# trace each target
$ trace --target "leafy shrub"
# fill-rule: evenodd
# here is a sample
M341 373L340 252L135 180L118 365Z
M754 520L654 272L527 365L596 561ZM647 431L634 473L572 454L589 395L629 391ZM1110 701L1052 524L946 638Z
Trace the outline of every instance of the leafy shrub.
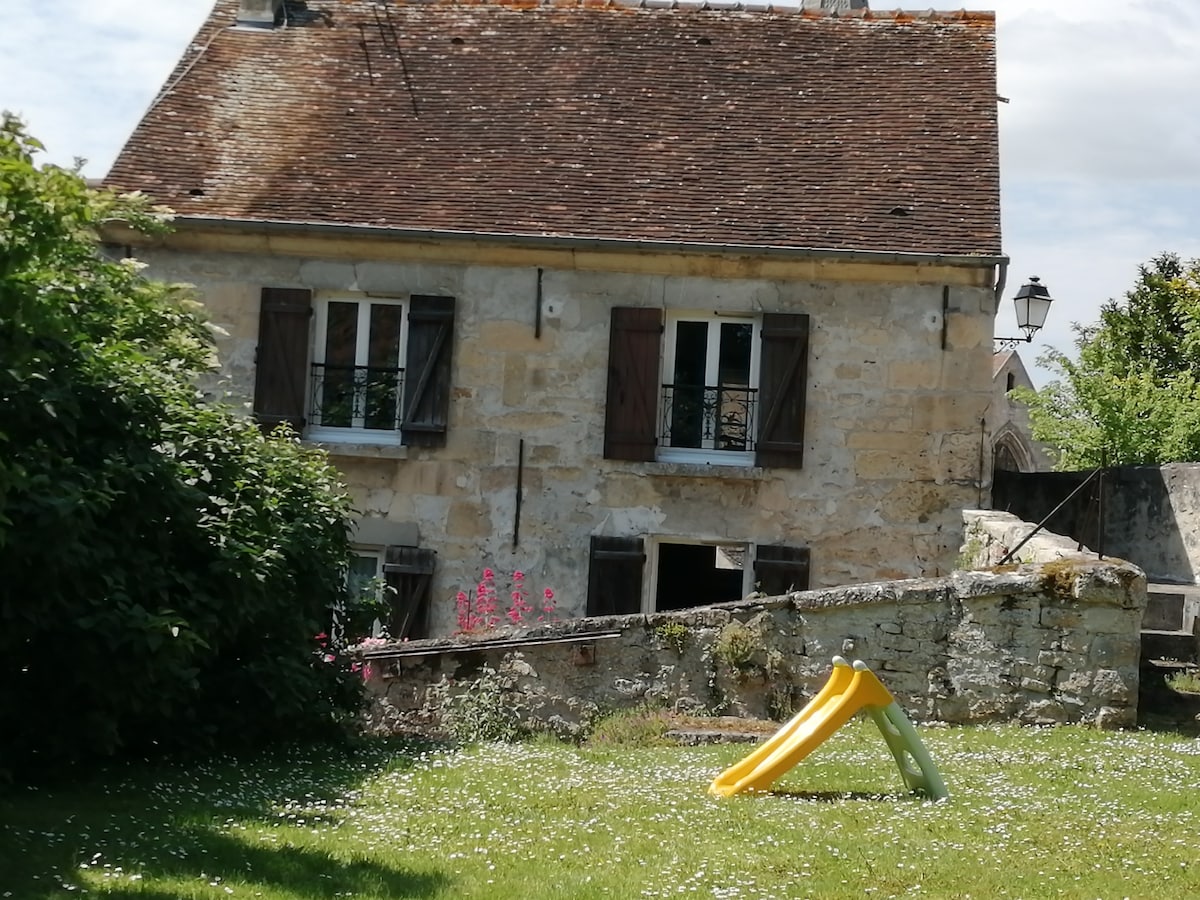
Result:
M120 219L142 229L162 228L161 219L142 199L89 190L76 172L32 164L38 144L7 114L0 125L0 573L0 770L58 764L128 748L198 748L322 730L356 707L359 682L342 665L326 663L312 641L342 593L347 563L348 501L333 469L285 432L266 435L230 410L202 402L195 386L214 358L210 334L185 289L144 280L136 263L102 258L95 231L106 220Z
M683 655L687 642L690 630L684 623L676 621L668 621L656 625L654 629L655 638L659 645L669 648L679 656Z
M673 726L671 717L665 709L643 706L635 709L618 710L598 718L592 726L587 742L591 746L649 747L667 746L672 743L666 736Z
M735 620L728 623L720 632L714 642L711 649L712 656L734 671L746 671L753 667L752 660L755 653L762 649L762 639L756 630L739 621Z
M484 664L478 676L458 692L448 694L442 708L442 725L457 740L465 743L498 741L515 742L527 736L530 732L523 726L521 705L513 695L511 679L506 673Z

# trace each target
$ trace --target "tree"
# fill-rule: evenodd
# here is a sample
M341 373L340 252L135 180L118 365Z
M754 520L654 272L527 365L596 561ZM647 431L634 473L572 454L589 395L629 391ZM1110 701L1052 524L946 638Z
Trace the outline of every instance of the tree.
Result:
M202 747L321 730L356 706L354 682L339 665L327 665L313 637L329 622L328 608L342 599L348 555L348 500L332 467L285 432L267 435L229 409L202 402L195 383L215 359L210 333L185 289L144 279L135 260L107 260L99 250L98 228L116 218L144 230L162 230L165 217L142 198L89 190L77 171L33 164L39 144L7 113L0 122L0 728L0 771L114 753L121 748Z
M1139 280L1122 301L1110 300L1102 306L1099 324L1088 326L1075 325L1077 361L1051 349L1038 360L1063 375L1037 393L1022 391L1016 396L1030 405L1033 436L1059 449L1059 469L1090 468L1102 464L1152 464L1200 459L1200 260L1184 262L1174 254L1162 254L1139 268Z

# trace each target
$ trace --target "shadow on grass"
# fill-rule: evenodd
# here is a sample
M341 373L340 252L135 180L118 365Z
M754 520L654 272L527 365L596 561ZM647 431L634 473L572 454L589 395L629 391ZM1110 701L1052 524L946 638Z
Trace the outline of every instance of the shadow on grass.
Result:
M807 791L783 789L776 789L769 792L773 796L802 801L813 802L832 803L855 800L865 800L890 803L898 800L913 799L920 799L917 795L886 793L850 791Z
M288 831L270 828L282 824L277 811L301 797L308 808L297 816L333 835L339 816L337 811L312 808L314 802L341 797L382 773L410 768L434 745L410 742L373 742L369 746L288 748L252 756L118 764L73 784L11 792L0 798L0 890L32 900L62 895L56 882L76 883L85 875L77 866L100 851L104 862L144 876L136 884L104 879L104 896L153 900L179 900L177 890L162 890L155 882L160 879L193 884L198 897L218 875L224 884L242 882L269 893L306 900L335 896L419 898L445 893L451 880L431 864L409 869L359 855L353 846L342 846L340 857L319 847L275 846L270 838L288 841ZM269 829L246 832L244 840L237 825L257 822Z
M317 900L335 896L396 898L425 898L437 896L448 888L450 880L438 871L413 871L366 859L342 860L327 852L306 848L257 846L244 843L228 835L209 832L199 834L193 831L185 838L190 838L193 858L143 865L143 881L152 884L158 878L195 882L198 889L214 880L213 874L219 875L222 884L239 884L285 894L289 897ZM103 896L112 898L178 900L178 893L112 885Z

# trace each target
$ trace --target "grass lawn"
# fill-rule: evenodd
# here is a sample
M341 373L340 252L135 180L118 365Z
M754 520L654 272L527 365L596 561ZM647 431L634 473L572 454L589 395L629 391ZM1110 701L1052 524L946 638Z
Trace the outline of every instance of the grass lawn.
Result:
M0 896L34 900L85 892L110 898L317 898L864 897L1187 898L1200 896L1200 741L1171 734L1099 732L1077 728L924 728L921 732L944 776L952 798L938 805L900 795L900 778L875 726L861 720L845 728L777 784L775 794L716 799L705 793L710 779L748 750L734 745L694 748L620 746L578 747L545 742L460 748L380 743L352 753L304 748L253 760L218 759L196 764L122 766L70 786L11 789L0 795Z

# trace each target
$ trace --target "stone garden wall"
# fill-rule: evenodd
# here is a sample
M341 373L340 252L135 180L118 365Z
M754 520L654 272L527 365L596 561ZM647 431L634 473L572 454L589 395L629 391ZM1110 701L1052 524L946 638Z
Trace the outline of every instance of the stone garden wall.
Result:
M380 731L438 727L445 699L472 690L535 722L568 732L599 711L650 703L684 711L781 718L802 706L826 680L834 654L867 661L915 720L952 722L1088 723L1107 728L1134 726L1137 719L1139 631L1147 594L1144 574L1131 564L1075 551L1073 541L1042 534L1021 550L1022 565L954 573L948 577L862 584L731 603L673 613L578 619L519 633L498 631L464 639L409 642L372 651L371 724ZM963 567L993 564L1033 528L1009 514L968 511Z

